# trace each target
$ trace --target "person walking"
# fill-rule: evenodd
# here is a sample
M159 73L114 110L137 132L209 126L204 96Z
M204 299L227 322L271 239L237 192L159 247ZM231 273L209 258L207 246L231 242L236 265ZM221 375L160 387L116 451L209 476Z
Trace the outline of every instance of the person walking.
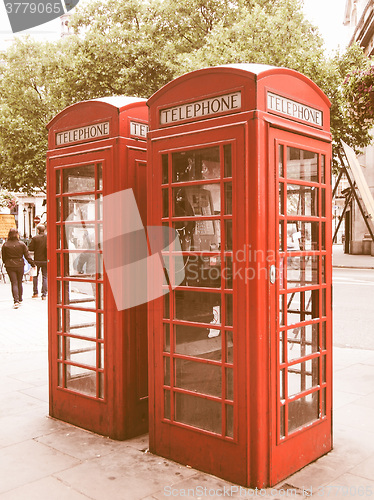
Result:
M11 286L14 303L14 308L18 308L21 304L23 300L23 291L22 282L24 271L24 258L29 262L32 267L35 267L35 264L29 253L26 244L19 240L19 235L16 228L10 228L7 241L3 245L1 251L2 259L11 282Z
M33 277L33 293L32 298L38 298L38 280L39 272L41 269L42 277L42 287L41 292L42 296L42 300L45 300L47 295L47 236L45 233L45 226L41 224L36 227L38 234L32 238L28 248L29 250L34 252L34 260L37 267L36 276Z

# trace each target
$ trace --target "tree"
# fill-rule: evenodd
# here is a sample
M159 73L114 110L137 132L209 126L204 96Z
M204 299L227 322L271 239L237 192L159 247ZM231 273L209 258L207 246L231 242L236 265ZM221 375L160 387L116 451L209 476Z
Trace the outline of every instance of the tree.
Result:
M347 75L353 68L360 70L368 64L361 49L354 47L329 59L325 56L322 41L317 31L303 16L300 0L169 0L94 0L76 11L72 24L75 34L52 44L40 44L30 40L18 41L4 54L0 70L0 185L12 190L42 188L45 184L45 155L47 148L46 123L66 106L78 101L111 95L124 94L146 98L175 77L187 71L213 65L243 62L253 62L288 67L301 72L316 82L332 100L331 125L335 153L341 137L350 144L362 148L370 139L371 120L362 123L357 114L350 111L343 83Z

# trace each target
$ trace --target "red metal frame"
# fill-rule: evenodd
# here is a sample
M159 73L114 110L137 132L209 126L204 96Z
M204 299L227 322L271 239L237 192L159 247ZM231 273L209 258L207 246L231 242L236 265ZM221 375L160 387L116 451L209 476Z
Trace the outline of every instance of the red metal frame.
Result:
M102 214L102 201L104 196L129 188L133 189L144 225L146 224L146 151L145 138L132 135L131 123L147 124L147 110L144 100L124 97L83 102L69 107L56 116L49 125L49 150L47 156L48 209L49 319L50 415L101 434L117 439L123 439L146 432L148 427L147 366L147 304L118 312L103 261L102 243L113 224L118 224L118 219L112 214ZM107 124L104 137L82 140L76 131L103 123ZM69 238L73 234L93 234L95 241L81 248ZM65 132L66 144L59 145L56 139L61 132ZM64 176L71 179L71 189L66 190L63 181ZM70 319L79 323L79 328L73 328ZM80 220L75 220L74 212L80 213ZM84 263L78 271L79 259Z
M214 326L220 333L220 359L214 362L201 353L193 371L184 366L183 376L202 381L213 373L215 365L221 372L221 396L211 394L212 388L200 385L180 387L180 372L175 372L176 362L195 359L190 351L176 352L175 326L190 326L193 339L198 339L197 327L203 325L209 332L209 324L196 322L192 306L190 316L180 317L174 311L176 293L188 290L195 294L208 292L224 298L224 278L212 288L182 284L163 297L149 304L150 436L150 451L246 486L258 487L272 485L331 449L331 250L329 232L331 228L329 171L330 163L329 102L317 86L302 75L290 70L247 65L202 69L183 76L165 86L148 101L150 109L149 153L151 160L148 189L148 225L169 225L179 222L184 231L188 221L195 224L209 220L221 222L221 248L208 251L191 250L182 252L183 256L194 255L225 259L225 219L229 218L223 211L226 182L232 182L232 248L229 253L235 266L233 285L233 325L225 328L225 307L221 308L221 326ZM301 325L326 323L326 345L321 346L321 330L318 339L318 350L301 358L306 362L315 359L326 359L326 378L322 379L322 361L318 368L318 388L314 380L311 388L281 402L279 384L280 370L300 364L300 359L287 362L284 344L283 361L279 357L279 328L279 284L280 258L289 254L278 252L279 220L287 220L286 215L279 215L278 178L278 144L315 152L326 161L326 178L312 182L292 179L289 184L319 189L317 216L294 216L292 220L319 223L319 243L325 231L325 249L299 251L292 254L297 258L309 256L318 258L319 268L315 283L288 290L304 294L319 293L318 310L322 312L322 293L325 301L324 316L305 321ZM172 162L178 153L190 154L208 147L220 149L220 178L173 179ZM215 215L190 214L179 217L172 215L176 187L187 189L207 189L215 183L220 185L221 207ZM320 400L318 419L291 432L280 438L280 414L285 406L285 417L293 400L314 393L323 394L326 387L326 415L321 415L322 406ZM189 417L190 409L182 409L173 401L177 394L187 394L196 401L216 401L220 403L222 420L217 428L206 428ZM241 104L235 109L191 118L192 110L198 110L202 102L241 91ZM224 375L229 366L226 362L226 335L225 331L234 332L234 388L232 401L225 400L226 380ZM232 144L232 178L226 180L222 175L222 149L225 144ZM226 436L225 404L234 407L233 436ZM270 91L284 100L283 114L272 108L267 98ZM175 123L160 123L161 113L174 108ZM293 103L300 103L302 113L286 117ZM326 195L325 216L321 216L321 189ZM278 271L278 279L273 284L269 276L273 265ZM164 302L169 304L169 317L163 318ZM202 403L194 406L197 419L203 407ZM325 282L322 282L322 259L325 263ZM168 168L168 179L163 181L162 170ZM164 414L166 390L169 411ZM303 365L299 371L310 382ZM190 299L183 295L186 310ZM164 256L176 255L172 248ZM208 299L201 295L198 305ZM178 106L182 119L178 122ZM218 99L212 108L218 109ZM207 371L201 372L203 364Z

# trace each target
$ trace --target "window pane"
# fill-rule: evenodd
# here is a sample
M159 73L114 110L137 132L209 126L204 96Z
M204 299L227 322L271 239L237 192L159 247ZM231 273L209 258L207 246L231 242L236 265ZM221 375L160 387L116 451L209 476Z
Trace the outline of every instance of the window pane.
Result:
M75 251L70 253L64 253L64 276L78 277L81 278L94 279L96 274L96 262L95 253L87 252L76 253Z
M319 318L319 290L308 290L304 292L295 292L287 295L287 324L290 325L315 318Z
M186 286L212 288L221 288L221 260L219 255L209 256L203 256L193 255L184 257L184 265L180 257L176 257L174 265L176 283L181 283L181 285ZM183 266L181 270L184 274L183 284L179 278L183 278L177 271Z
M287 280L289 288L293 287L297 287L309 285L314 285L319 283L319 260L318 256L287 256Z
M220 361L222 356L221 351L221 340L220 336L210 336L210 328L199 328L177 325L179 326L175 326L175 352L179 354L191 356L206 359Z
M229 183L225 183L224 187L225 195L225 212L224 210L225 215L231 215L232 213L232 184L231 182Z
M221 238L220 221L214 220L195 221L183 220L173 223L173 228L177 231L180 241L181 247L183 251L214 251L219 250L221 243Z
M231 149L231 145L225 145L224 148L224 176L227 177L231 177L232 175L232 164Z
M162 156L162 184L167 184L168 182L168 156L169 155L165 154L163 155Z
M289 403L288 408L288 429L290 433L300 427L308 424L318 419L319 415L319 409L318 392L314 393Z
M295 365L290 366L288 369L288 395L289 397L297 394L303 391L308 390L318 385L319 381L319 358L315 358Z
M312 152L291 147L287 147L287 177L291 179L298 179L300 180L317 182L319 181L318 176L318 154Z
M95 220L95 205L96 203L94 194L88 194L84 195L67 196L63 197L63 220L74 221L74 220L79 221Z
M175 359L175 386L179 388L217 397L222 397L222 370L220 366L213 365L202 362L198 362L191 360L179 359Z
M81 311L70 309L65 309L65 331L79 336L90 337L96 337L96 313L89 311Z
M202 179L213 179L220 178L220 162L219 147L181 152L172 154L172 182L183 182Z
M221 211L220 184L205 184L204 186L182 187L173 189L173 216L177 217L200 216L204 216L219 215Z
M78 281L70 281L64 283L64 304L69 305L73 305L84 308L95 309L96 307L96 289L94 283L89 283Z
M66 365L66 387L71 390L84 394L92 396L96 396L96 372L84 368L73 366Z
M318 250L319 244L319 222L311 222L289 221L287 224L287 251L301 251Z
M233 410L233 406L229 405L226 405L226 436L234 438L234 434L233 430L234 424L233 419L234 421L233 414L234 414Z
M217 293L201 292L179 291L175 291L175 318L182 320L200 323L208 323L217 324L217 307L221 308L221 296ZM219 324L220 322L220 318L218 318Z
M319 326L317 323L312 325L302 326L287 331L288 357L288 361L289 361L306 356L318 351L319 337L318 338Z
M84 166L62 169L63 179L63 193L80 192L95 191L95 165L86 165Z
M97 363L96 356L96 342L88 341L85 340L66 337L65 340L65 359L72 362L79 364L90 366L95 368Z
M187 394L175 393L175 420L198 428L216 433L221 435L222 429L222 406L220 402L210 400L193 396Z
M318 188L310 186L306 186L291 184L287 184L287 215L308 216L318 216Z

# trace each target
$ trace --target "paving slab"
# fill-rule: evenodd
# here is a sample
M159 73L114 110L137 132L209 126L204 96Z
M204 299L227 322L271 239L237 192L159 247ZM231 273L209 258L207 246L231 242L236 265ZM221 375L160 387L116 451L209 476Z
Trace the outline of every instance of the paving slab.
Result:
M90 498L67 486L57 479L52 477L47 477L33 482L32 482L18 488L13 489L6 493L0 494L0 500L77 500L90 500Z
M71 467L80 462L70 456L66 455L33 440L28 440L17 444L8 446L0 449L0 493L6 492L55 473Z

